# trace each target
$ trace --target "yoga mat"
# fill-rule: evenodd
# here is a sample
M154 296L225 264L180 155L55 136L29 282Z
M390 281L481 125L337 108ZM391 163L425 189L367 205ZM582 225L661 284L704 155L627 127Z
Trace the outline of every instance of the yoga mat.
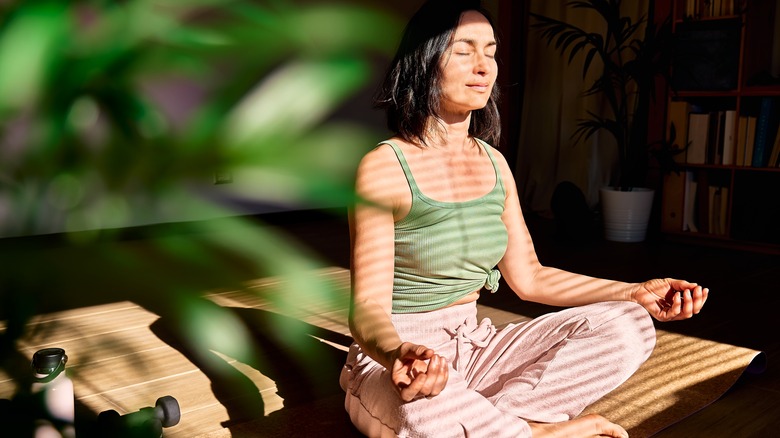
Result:
M629 380L612 392L586 409L582 414L597 413L624 427L632 438L642 438L651 436L701 410L722 396L747 369L759 373L765 366L766 358L765 353L751 349L684 335L664 330L657 330L657 344L651 356ZM338 408L324 409L320 406L324 414L320 420L315 409L305 421L299 421L293 430L283 424L289 416L280 414L276 419L267 418L263 423L266 428L272 423L279 430L295 434L294 430L301 429L311 433L320 423L332 427L333 415L339 415ZM479 304L479 317L490 317L494 324L500 327L508 323L529 320L529 316ZM343 286L345 295L349 290L349 272L342 268L326 268L319 274ZM340 312L329 309L326 328L342 333L348 333L346 323L346 309ZM295 316L314 325L323 326L324 318L314 309L301 306L295 312ZM264 281L254 286L260 289L258 296L265 296L264 302L279 302L280 298L272 296L278 293L264 287L270 282ZM237 430L249 437L254 425L250 422L239 426ZM274 305L262 304L263 308L285 313L284 309L274 309ZM335 396L328 404L342 404L343 400ZM296 303L314 302L298 296ZM233 294L233 304L244 300ZM256 299L250 305L258 306ZM263 433L258 428L254 433ZM347 432L341 427L340 433Z
M583 414L597 413L624 427L632 438L649 437L701 410L722 396L746 370L761 372L765 366L765 353L750 349L665 331L657 329L657 345L651 356L629 380L612 392L586 409Z

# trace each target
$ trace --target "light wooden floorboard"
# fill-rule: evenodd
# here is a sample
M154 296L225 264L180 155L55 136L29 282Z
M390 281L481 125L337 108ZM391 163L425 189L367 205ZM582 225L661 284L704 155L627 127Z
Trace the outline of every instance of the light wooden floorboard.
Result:
M157 398L166 395L174 396L180 404L182 415L180 424L164 431L167 437L221 436L226 432L222 424L232 419L224 404L231 396L214 396L211 379L179 351L159 338L149 327L159 318L155 314L131 302L120 302L36 316L29 324L26 335L17 342L19 354L31 358L34 352L42 348L63 347L68 355L67 373L74 383L76 400L96 413L112 409L123 415L135 412L144 407L153 406ZM344 335L349 333L346 321L348 296L324 299L309 296L288 316L297 317L309 324ZM214 292L205 296L222 306L269 311L284 310L273 304L286 301L275 300L270 288L280 283L272 278L247 283L247 290ZM267 415L284 408L284 401L277 393L276 382L250 366L218 352L213 352L213 359L232 367L254 385L256 393L261 399L263 414ZM11 377L0 369L0 398L10 399L19 388ZM333 282L343 295L349 292L344 286L344 269L326 270L315 274ZM335 348L344 350L346 346L326 341ZM237 395L232 402L242 404L241 396ZM257 403L256 397L244 403Z

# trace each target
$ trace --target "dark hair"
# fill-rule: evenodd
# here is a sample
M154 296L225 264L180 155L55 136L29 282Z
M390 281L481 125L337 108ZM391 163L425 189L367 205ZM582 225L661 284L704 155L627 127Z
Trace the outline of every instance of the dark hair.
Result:
M408 22L396 54L376 95L375 106L386 111L388 128L405 140L417 144L426 145L425 136L430 118L437 116L440 102L441 59L450 47L451 40L464 12L474 10L485 16L495 30L493 22L479 0L428 0ZM499 94L498 86L494 85L490 98L484 108L472 111L469 131L470 135L496 145L500 138L500 118L497 105Z

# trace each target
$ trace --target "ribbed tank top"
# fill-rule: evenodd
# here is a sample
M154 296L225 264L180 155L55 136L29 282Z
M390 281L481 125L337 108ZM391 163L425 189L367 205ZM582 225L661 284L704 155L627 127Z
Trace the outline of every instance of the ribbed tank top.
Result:
M411 208L406 216L395 223L395 258L392 309L392 313L410 313L430 311L442 308L483 287L495 292L501 274L494 268L505 253L508 240L507 230L501 218L504 208L505 190L498 166L487 144L477 141L488 155L495 171L496 183L490 192L479 198L463 202L441 202L428 197L420 191L402 152L393 141L385 141L395 152L408 182L412 195Z

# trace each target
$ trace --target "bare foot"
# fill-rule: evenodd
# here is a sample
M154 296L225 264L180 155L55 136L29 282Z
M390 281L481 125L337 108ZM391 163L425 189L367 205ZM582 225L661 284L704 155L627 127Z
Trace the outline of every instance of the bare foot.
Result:
M594 414L591 414L569 421L557 423L537 423L529 422L532 432L533 438L554 438L601 437L628 438L628 433L620 426L611 422L599 415Z

